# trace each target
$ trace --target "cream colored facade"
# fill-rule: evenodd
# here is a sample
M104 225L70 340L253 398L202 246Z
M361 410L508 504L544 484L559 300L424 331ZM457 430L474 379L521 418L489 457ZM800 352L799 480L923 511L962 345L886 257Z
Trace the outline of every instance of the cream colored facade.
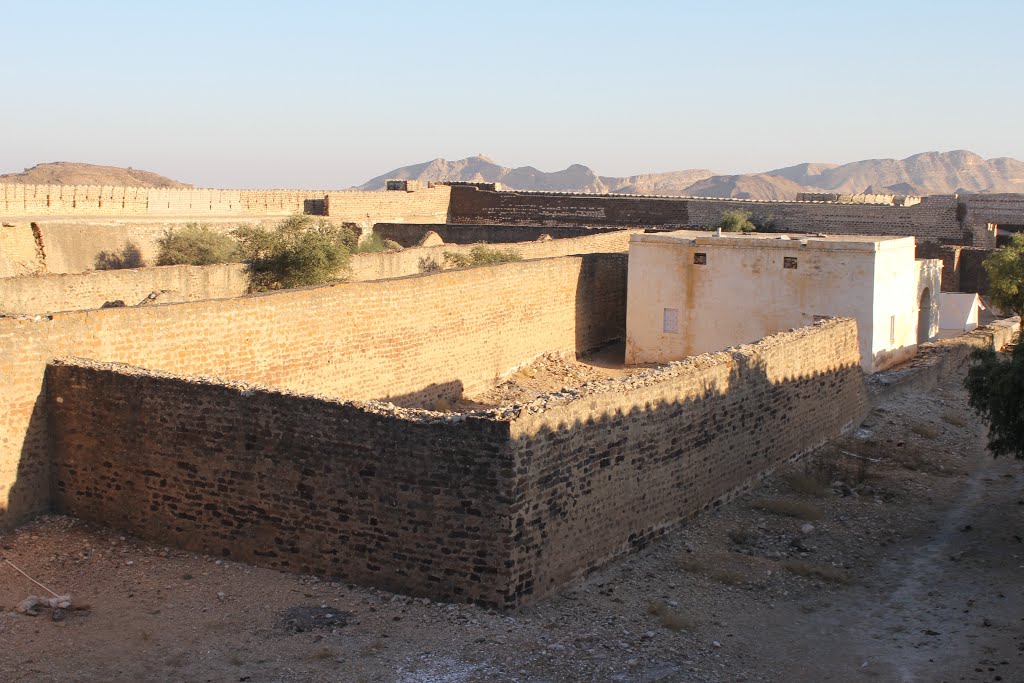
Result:
M817 318L839 316L857 319L862 368L868 373L896 365L916 354L920 321L923 342L938 334L938 299L941 270L933 261L914 261L914 237L781 235L775 234L717 234L699 231L679 231L667 233L637 234L631 238L629 259L626 363L665 362L754 341L773 333L812 324Z

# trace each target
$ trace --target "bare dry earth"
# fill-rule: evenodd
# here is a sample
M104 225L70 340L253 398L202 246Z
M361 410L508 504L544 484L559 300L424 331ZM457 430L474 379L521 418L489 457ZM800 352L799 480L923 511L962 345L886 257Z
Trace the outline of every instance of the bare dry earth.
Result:
M694 681L1024 681L1024 544L1021 463L992 460L984 451L983 431L969 412L957 377L935 391L891 400L875 411L859 431L780 471L747 496L688 523L664 541L609 566L561 594L512 614L434 603L328 581L285 574L159 547L66 517L50 516L0 537L0 553L58 592L69 592L84 610L71 610L64 621L0 611L0 681L378 681L406 683L496 681ZM10 609L37 588L5 565L0 570L0 606Z

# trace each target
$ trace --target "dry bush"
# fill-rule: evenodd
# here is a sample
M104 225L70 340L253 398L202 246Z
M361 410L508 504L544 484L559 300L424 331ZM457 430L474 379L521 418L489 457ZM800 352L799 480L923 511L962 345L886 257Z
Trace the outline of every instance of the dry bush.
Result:
M751 506L772 514L791 517L811 521L822 519L822 511L816 506L806 502L780 498L778 499L770 499L759 501Z
M969 422L960 415L951 411L945 411L941 417L942 420L952 425L963 428L968 426Z
M442 271L444 266L435 259L427 256L419 257L418 264L418 268L421 273L433 273Z
M178 229L169 229L157 242L159 249L157 264L161 266L174 265L207 265L236 262L238 258L238 243L230 234L218 231L209 225L197 223L189 223Z
M926 439L936 439L940 434L939 430L929 425L921 424L915 424L910 427L911 431L920 436Z
M806 577L817 578L835 583L844 584L850 584L853 580L852 576L845 570L828 565L820 565L794 559L787 559L782 562L782 566L789 571L795 574Z
M730 559L724 553L713 565L690 556L682 556L678 562L681 569L689 573L702 574L721 584L733 586L747 584L747 578L743 573L724 566Z
M747 545L752 543L757 540L757 535L746 528L730 530L727 535L729 539L733 544L740 545Z
M828 491L828 485L831 481L822 481L822 478L816 473L806 472L802 473L794 472L786 475L782 478L787 487L794 493L801 495L805 495L819 497L825 496Z
M686 630L692 628L693 624L691 619L677 610L670 607L662 601L655 601L650 604L648 608L648 613L658 618L661 626L667 629L674 631Z

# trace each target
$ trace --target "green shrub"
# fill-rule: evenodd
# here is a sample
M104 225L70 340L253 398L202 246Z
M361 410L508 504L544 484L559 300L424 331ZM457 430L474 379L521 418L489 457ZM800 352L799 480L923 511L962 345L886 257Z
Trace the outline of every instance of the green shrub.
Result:
M737 209L729 209L722 212L720 221L717 227L721 228L724 232L751 232L756 230L756 226L750 221L751 216L750 212Z
M144 262L139 247L133 243L127 242L121 250L116 252L106 251L102 251L95 257L94 266L96 270L123 269L138 268L144 266Z
M373 232L365 239L361 240L358 244L357 249L358 253L375 253L401 251L402 249L401 245L393 240L383 239L379 233Z
M500 249L492 248L482 244L472 246L469 254L444 251L443 258L446 265L453 268L459 268L522 261L523 259L520 253L513 249Z
M356 248L357 236L349 226L333 224L326 219L305 215L295 215L283 221L273 229L245 226L233 232L239 243L239 254L248 264L251 291L265 291L314 285L338 279L348 267L351 255Z
M234 262L238 260L238 243L231 234L220 232L205 224L189 223L182 228L168 230L163 237L157 240L159 251L156 265L207 265Z

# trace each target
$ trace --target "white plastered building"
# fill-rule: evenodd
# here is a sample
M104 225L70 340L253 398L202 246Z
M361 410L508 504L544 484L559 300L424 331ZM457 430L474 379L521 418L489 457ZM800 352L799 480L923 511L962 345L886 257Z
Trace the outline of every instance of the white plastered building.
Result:
M843 235L718 234L702 231L677 231L633 235L630 243L628 280L626 362L630 364L666 362L757 340L770 334L807 325L823 317L851 317L857 320L862 368L869 373L897 365L915 355L919 343L936 338L939 329L938 306L941 276L941 260L915 260L914 237Z

